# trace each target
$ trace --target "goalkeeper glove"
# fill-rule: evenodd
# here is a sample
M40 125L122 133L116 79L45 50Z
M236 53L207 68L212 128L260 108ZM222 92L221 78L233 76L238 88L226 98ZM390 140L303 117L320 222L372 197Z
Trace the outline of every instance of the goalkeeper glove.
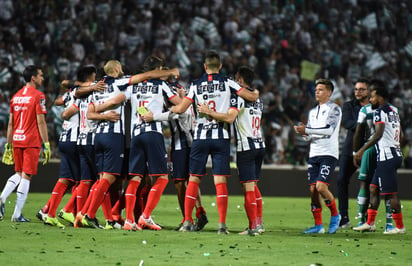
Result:
M13 165L14 163L14 156L13 151L12 144L10 144L6 143L4 147L4 153L2 158L2 162L7 165Z
M49 161L51 153L50 144L49 142L45 142L44 144L43 155L44 158L43 165L46 165Z

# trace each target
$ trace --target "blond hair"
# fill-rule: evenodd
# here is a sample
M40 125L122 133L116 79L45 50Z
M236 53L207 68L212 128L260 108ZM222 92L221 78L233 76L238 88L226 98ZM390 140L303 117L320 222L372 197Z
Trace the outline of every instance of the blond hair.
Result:
M104 72L108 75L112 75L117 74L116 69L120 67L121 67L121 63L117 60L108 60L104 66Z

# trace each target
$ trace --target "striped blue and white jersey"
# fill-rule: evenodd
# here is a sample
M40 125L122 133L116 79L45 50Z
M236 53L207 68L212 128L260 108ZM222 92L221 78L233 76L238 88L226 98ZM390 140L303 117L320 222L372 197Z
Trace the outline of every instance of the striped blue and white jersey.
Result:
M400 138L401 130L399 114L397 108L388 104L384 104L384 105L376 109L373 117L375 125L381 123L385 124L383 135L375 145L377 152L377 161L383 161L388 160L394 158L394 152L399 157L403 156L400 150Z
M239 112L234 122L234 126L236 137L237 151L246 151L258 149L265 148L265 146L261 131L261 121L263 110L263 104L260 98L254 102L249 102L238 96L232 93L232 108L236 108Z
M339 133L342 116L341 108L335 103L331 101L325 103L314 107L309 112L308 122L306 126L305 132L311 140L309 156L311 158L317 156L331 156L337 159L339 158Z
M67 120L64 120L62 126L62 131L60 135L59 141L62 142L77 142L78 135L79 131L79 114L77 113L73 115ZM68 109L69 107L73 105L77 108L79 107L76 104L76 99L74 95L74 90L70 90L63 94L62 98L64 105L64 111Z
M238 93L242 88L239 84L223 75L219 74L210 74L212 75L205 74L199 79L191 83L188 94L186 97L192 101L195 107L197 104L207 103L210 109L220 113L227 113L230 107L231 93ZM227 123L218 121L206 115L199 114L195 108L195 115L196 123L194 131L194 140L201 139L230 139L229 123Z
M92 101L94 105L102 104L106 101L116 96L121 93L125 93L126 89L130 85L130 81L131 77L127 76L120 78L116 78L109 76L105 76L103 80L107 86L105 90L100 92L95 90L93 93L93 99ZM98 126L96 132L97 134L102 133L117 133L124 134L124 118L125 120L124 111L124 103L112 109L104 112L114 111L120 114L120 118L117 122L105 121L99 121Z
M136 136L144 132L155 132L163 134L162 127L162 122L160 121L145 122L139 114L138 109L143 106L154 114L162 112L166 103L173 97L178 97L170 88L165 81L157 79L151 79L128 87L126 95L127 99L130 99L131 103L131 137Z
M94 138L97 127L98 121L94 120L87 119L88 108L90 103L92 102L93 96L94 95L90 94L86 97L80 98L77 100L78 102L80 118L79 133L79 135L77 143L79 145L94 145Z

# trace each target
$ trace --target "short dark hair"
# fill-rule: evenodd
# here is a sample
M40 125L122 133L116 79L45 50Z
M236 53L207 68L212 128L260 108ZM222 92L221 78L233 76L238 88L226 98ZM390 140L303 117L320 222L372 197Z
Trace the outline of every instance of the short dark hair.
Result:
M221 60L219 55L216 51L212 50L211 50L206 53L205 61L205 65L206 64L208 68L217 69L219 68L221 64Z
M94 73L97 73L97 70L95 66L93 65L87 65L80 68L77 73L77 77L78 81L85 82L88 77Z
M369 87L370 81L369 79L364 77L361 77L357 79L354 83L354 84L359 83L366 83Z
M334 88L334 86L332 82L328 79L319 79L315 81L316 87L319 84L325 85L326 88L332 92L333 92Z
M145 72L156 69L156 68L161 67L164 65L164 60L156 56L148 56L145 60L143 64L143 71Z
M384 99L388 99L389 95L389 93L384 82L383 81L378 79L375 79L370 82L370 86L371 92L373 89L376 93L378 95L384 98Z
M240 77L242 77L245 83L246 83L245 85L251 86L255 75L254 71L249 67L247 66L242 66L238 68L237 73Z
M39 70L41 70L40 66L30 65L26 67L23 72L23 75L25 82L30 82L32 76L37 76Z

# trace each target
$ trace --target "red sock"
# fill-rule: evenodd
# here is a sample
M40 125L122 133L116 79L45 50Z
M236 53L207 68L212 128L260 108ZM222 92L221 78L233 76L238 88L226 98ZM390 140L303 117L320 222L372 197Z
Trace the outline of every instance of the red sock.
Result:
M111 192L107 191L103 200L102 207L102 211L103 209L104 216L107 221L113 221L112 212L111 200L110 193Z
M147 184L140 188L140 186L137 191L136 200L137 200L137 204L135 204L134 215L136 217L140 217L143 212L143 211L145 208L146 203L149 191L150 191L151 186Z
M367 224L372 225L376 224L375 223L375 219L377 214L377 210L369 209L367 211L368 218L367 220Z
M205 214L206 214L206 213L205 209L201 206L199 207L197 207L196 212L196 218L198 218L201 216L199 215Z
M396 226L398 229L402 229L404 226L403 221L403 217L402 213L392 213L392 217L395 222Z
M262 224L263 220L263 216L262 212L263 207L262 206L262 196L260 191L258 187L259 186L255 186L255 191L254 189L256 199L257 209L257 224Z
M149 218L152 212L156 206L159 201L162 194L168 182L168 179L160 178L159 177L151 189L149 193L147 201L146 206L143 212L143 216L146 218Z
M74 214L75 208L76 199L77 193L77 187L79 186L74 186L72 189L72 194L69 200L66 205L63 209L66 212L73 212Z
M245 194L245 201L244 205L249 222L249 227L250 229L254 229L256 228L257 208L256 200L255 191L246 191Z
M118 200L115 204L112 209L112 215L114 216L118 216L120 219L121 213L121 209L122 211L125 207L125 196L123 192L122 194Z
M312 211L315 222L315 225L321 225L323 224L322 219L322 208L312 208Z
M105 192L107 192L110 186L110 184L108 180L102 178L94 191L92 200L89 207L86 213L91 219L95 218L96 213L103 201L105 196Z
M77 211L83 210L82 209L85 203L86 202L90 187L90 184L89 184L85 182L80 182L79 186L77 187L76 204Z
M339 215L338 214L338 212L336 206L335 198L334 198L331 203L328 204L327 202L328 200L325 201L325 205L330 209L332 217L333 216Z
M185 207L184 205L185 211L185 221L189 221L193 223L192 214L193 209L194 209L198 193L198 190L199 184L195 182L189 181L186 189L185 198Z
M47 214L49 210L49 208L51 201L51 196L45 206L41 209L43 213L46 213Z
M227 184L225 183L220 183L215 185L216 189L217 204L219 216L219 223L224 223L226 222L226 218L228 203L228 195Z
M59 181L58 181L55 186L52 193L51 197L48 204L48 215L53 218L55 217L56 211L58 207L67 188L67 185Z
M125 199L126 219L130 221L130 222L134 222L134 211L136 200L136 193L138 188L140 184L140 181L134 180L130 180L125 193Z
M94 194L94 190L95 191L97 186L99 182L99 180L97 180L91 187L89 191L89 193L85 203L84 204L83 208L81 209L81 213L84 214L86 213L89 207Z

